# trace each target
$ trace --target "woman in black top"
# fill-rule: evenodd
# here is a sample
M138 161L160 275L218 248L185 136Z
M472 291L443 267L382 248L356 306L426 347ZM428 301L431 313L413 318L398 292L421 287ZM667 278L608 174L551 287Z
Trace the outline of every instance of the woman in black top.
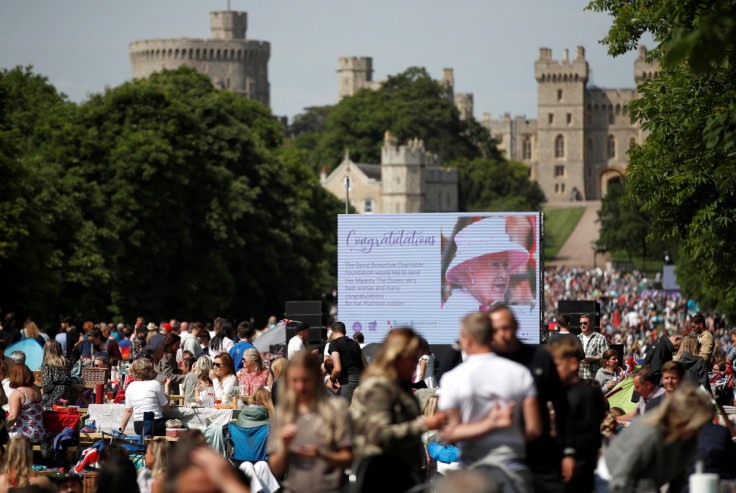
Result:
M62 348L60 343L55 340L50 340L44 347L44 351L43 362L41 366L43 397L43 403L44 407L50 407L55 404L59 404L61 399L71 402L72 396L72 382L70 369L65 358L62 353Z

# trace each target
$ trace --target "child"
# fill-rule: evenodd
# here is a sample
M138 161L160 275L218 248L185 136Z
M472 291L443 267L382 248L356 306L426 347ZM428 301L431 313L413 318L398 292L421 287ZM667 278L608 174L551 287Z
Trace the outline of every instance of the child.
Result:
M589 492L594 490L594 473L601 444L601 434L600 427L606 408L602 393L593 389L585 382L580 380L578 373L580 362L583 356L580 351L580 346L574 341L570 339L562 339L553 343L549 348L555 362L560 379L565 387L571 415L573 444L575 451L575 469L573 477L566 483L566 492Z
M196 390L196 402L205 406L206 407L211 407L214 403L214 390L213 383L208 374L200 374L198 378L199 386ZM210 395L210 397L205 397L206 393Z
M192 371L192 368L196 361L193 357L187 357L182 360L182 373L186 375L183 383L182 384L182 390L184 397L184 405L190 404L196 402L196 389L198 386L198 376L196 372Z

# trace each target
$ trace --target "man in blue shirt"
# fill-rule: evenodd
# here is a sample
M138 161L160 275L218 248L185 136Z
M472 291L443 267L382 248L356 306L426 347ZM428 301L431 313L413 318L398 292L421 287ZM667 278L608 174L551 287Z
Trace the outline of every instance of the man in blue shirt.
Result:
M254 346L251 342L254 332L253 325L248 321L243 321L238 325L237 330L239 341L230 349L229 353L233 359L236 372L243 368L243 364L242 358L245 351L250 348L254 348Z

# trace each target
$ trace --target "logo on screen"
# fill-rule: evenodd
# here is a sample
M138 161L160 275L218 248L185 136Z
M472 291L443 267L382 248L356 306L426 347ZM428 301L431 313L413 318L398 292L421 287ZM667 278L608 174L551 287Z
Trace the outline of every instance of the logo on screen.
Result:
M377 322L375 321L368 323L368 331L376 331L377 327Z
M352 326L354 332L361 332L362 330L362 324L359 322L355 322Z

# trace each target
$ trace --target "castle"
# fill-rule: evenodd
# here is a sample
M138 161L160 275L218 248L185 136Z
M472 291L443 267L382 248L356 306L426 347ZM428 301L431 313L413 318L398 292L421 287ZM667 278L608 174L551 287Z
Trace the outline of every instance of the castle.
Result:
M331 174L327 175L327 167L323 167L320 179L322 186L339 198L345 199L345 182L348 178L350 203L358 213L407 213L430 212L456 212L458 208L458 174L456 169L442 167L439 157L426 151L421 140L415 139L404 145L399 146L397 140L387 131L385 135L380 164L354 163L347 153L343 161Z
M364 88L376 91L385 81L373 81L373 62L371 57L340 57L338 61L338 99L341 100L345 97L351 96ZM449 101L454 103L459 110L461 119L473 118L473 94L467 93L454 93L454 77L452 68L444 68L442 80L437 81L445 90Z
M203 74L208 75L216 88L229 90L270 107L270 85L268 79L268 63L270 56L270 42L246 39L247 12L228 11L210 12L210 25L213 39L162 39L138 41L129 44L129 55L131 60L134 78L146 78L154 72L166 69L175 69L183 65L191 67Z
M539 59L535 61L535 76L538 88L538 119L528 119L522 116L511 117L508 113L500 120L492 120L489 113L484 113L481 122L496 140L508 159L522 162L529 167L530 178L538 182L549 203L580 200L598 200L604 196L609 184L621 180L628 162L628 150L632 145L641 143L646 136L639 125L631 122L626 103L639 97L635 89L604 89L587 86L589 71L583 46L578 46L574 58L570 61L567 49L561 62L553 60L551 48L540 48ZM338 94L340 99L353 94L362 88L377 89L381 83L372 80L372 59L367 57L339 58L338 71ZM453 94L454 81L451 69L445 69L440 83L448 90L448 98L453 101L464 118L473 118L473 94ZM660 66L646 62L646 47L640 46L634 66L634 80L636 84L657 77Z

